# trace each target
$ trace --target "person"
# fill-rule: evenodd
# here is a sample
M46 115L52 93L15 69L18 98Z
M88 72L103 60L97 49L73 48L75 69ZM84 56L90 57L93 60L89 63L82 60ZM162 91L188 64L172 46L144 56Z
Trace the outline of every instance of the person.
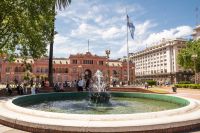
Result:
M69 87L68 84L68 82L66 80L63 84L63 88L67 89L65 88Z
M59 92L60 90L58 83L57 82L54 86L54 91Z
M114 79L113 83L113 87L116 87L116 81Z
M78 82L78 91L83 91L84 84L84 80L81 78Z
M40 85L38 82L36 84L35 91L36 95L39 91Z
M23 95L24 93L23 88L23 84L20 84L19 88L20 92L20 95Z
M41 85L42 88L46 87L45 86L45 82L46 81L42 80Z
M75 80L72 87L74 87L78 90L76 91L79 91L79 88L78 84L79 80Z
M20 84L18 83L16 88L18 96L19 94L20 96Z
M149 83L145 82L145 89L148 89L148 84Z
M87 92L89 89L90 83L90 79L87 79L85 88Z
M9 82L6 86L7 93L10 95L12 95L12 90L10 85Z
M31 87L31 95L35 95L36 93L35 94L36 86L34 82L33 85Z
M25 81L23 84L23 90L24 94L27 94L28 93L27 88L27 83Z

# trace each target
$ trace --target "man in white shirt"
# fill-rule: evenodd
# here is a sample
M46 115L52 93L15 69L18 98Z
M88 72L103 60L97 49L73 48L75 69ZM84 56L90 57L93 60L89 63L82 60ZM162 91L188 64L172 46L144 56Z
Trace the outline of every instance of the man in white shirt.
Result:
M83 91L84 84L84 80L82 79L81 78L78 82L78 91Z

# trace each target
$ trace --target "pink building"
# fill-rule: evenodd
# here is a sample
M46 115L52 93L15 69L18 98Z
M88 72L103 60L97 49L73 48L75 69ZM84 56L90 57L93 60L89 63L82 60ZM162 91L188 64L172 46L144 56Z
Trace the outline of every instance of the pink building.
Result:
M113 60L109 59L109 64L107 59L106 56L101 56L93 55L89 52L85 53L87 54L82 54L70 55L69 58L54 58L53 60L54 82L58 82L71 81L77 80L80 77L90 78L98 69L102 71L105 78L110 79L110 82L115 81L122 81L126 82L127 80L127 64L128 63L117 60ZM0 83L4 83L8 81L13 81L16 79L21 82L24 78L24 75L25 69L23 65L23 62L21 58L17 58L14 62L10 63L1 59L0 60ZM31 58L27 60L27 63L30 63L32 67L32 71L31 72L33 73L36 80L47 77L48 75L48 58L41 58L37 60L33 60ZM134 64L130 63L130 80L132 83L135 79L135 71Z

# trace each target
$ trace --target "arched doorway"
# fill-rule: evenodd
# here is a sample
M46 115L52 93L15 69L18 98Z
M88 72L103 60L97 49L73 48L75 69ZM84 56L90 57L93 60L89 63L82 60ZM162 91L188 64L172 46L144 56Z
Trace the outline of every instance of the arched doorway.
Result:
M86 69L84 73L85 76L83 77L87 80L88 80L92 78L92 71L90 69Z

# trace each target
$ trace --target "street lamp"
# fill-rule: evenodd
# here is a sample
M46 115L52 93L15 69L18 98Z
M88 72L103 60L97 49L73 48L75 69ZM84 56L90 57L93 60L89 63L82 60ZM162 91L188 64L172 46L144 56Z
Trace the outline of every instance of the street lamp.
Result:
M193 61L194 61L194 72L195 74L194 73L195 79L195 85L197 83L196 78L196 64L197 54L195 54L191 56Z
M105 50L105 52L107 56L107 68L108 66L107 70L108 68L108 74L107 72L108 76L108 83L110 87L110 80L109 67L109 60L110 50Z

